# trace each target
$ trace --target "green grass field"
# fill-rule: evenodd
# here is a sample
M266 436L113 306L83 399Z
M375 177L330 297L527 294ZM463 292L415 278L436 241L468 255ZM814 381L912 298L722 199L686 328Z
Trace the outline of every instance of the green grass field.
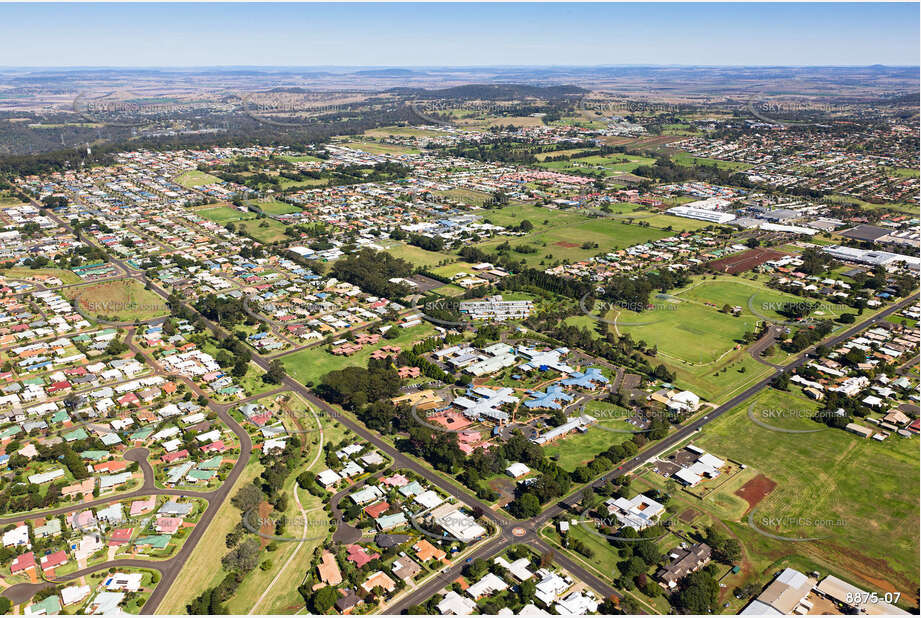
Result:
M236 221L255 218L255 214L249 211L244 212L228 206L220 206L197 210L195 213L204 218L219 224Z
M362 140L360 141L350 141L339 143L338 145L373 154L390 154L394 155L409 154L418 154L420 150L406 146L395 144L390 144L380 143L368 140Z
M730 277L721 277L717 279L700 278L685 289L673 292L670 299L653 300L654 309L638 313L627 310L620 311L617 328L622 332L629 332L635 340L643 340L658 347L659 356L672 361L692 366L714 362L738 345L745 333L754 329L761 317L778 318L776 310L783 302L802 300L797 297L776 292L765 287L758 282ZM720 312L724 304L743 307L738 317ZM749 299L754 311L749 308Z
M380 344L365 346L361 351L349 357L331 355L323 345L303 350L281 357L287 372L298 381L302 383L312 382L316 383L328 372L341 369L347 366L366 366L371 353L384 345L394 345L407 349L415 342L434 333L434 327L427 322L405 329L397 327L400 333L398 338L387 340L382 339Z
M641 218L643 222L655 227L666 228L671 227L672 233L675 234L683 232L692 232L712 226L714 224L703 221L685 218L664 214L653 214L653 215ZM643 213L638 213L641 217Z
M794 542L771 539L751 529L746 518L738 516L740 497L721 491L722 496L710 496L701 503L724 516L736 511L732 527L752 555L760 571L772 572L774 562L794 553L870 590L896 590L917 603L919 560L917 550L919 539L918 527L907 523L919 520L919 481L918 448L914 442L894 435L882 443L832 428L808 434L794 434L772 431L754 424L746 415L750 402L756 415L762 410L789 410L789 415L768 417L769 424L791 429L811 429L823 426L802 417L800 410L815 410L815 403L797 393L766 390L707 426L693 443L723 458L738 460L778 484L758 505L755 523L760 529L789 538L822 538L818 541ZM762 519L775 517L779 522Z
M260 200L250 200L245 203L261 209L266 215L279 215L300 212L301 209L296 206L274 199L264 201Z
M0 276L12 279L27 279L33 277L53 276L59 278L65 284L79 283L82 279L72 271L55 268L32 269L27 267L15 267L7 269L0 269Z
M456 256L435 252L425 250L415 246L402 243L397 243L387 248L387 252L395 257L407 260L416 266L423 267L433 267L445 260L456 260Z
M679 165L690 166L711 166L716 165L717 168L726 170L741 171L751 167L749 164L701 157L697 157L685 152L679 152L671 156L672 161Z
M655 163L655 159L634 155L612 154L610 155L599 155L562 161L553 161L539 162L535 166L561 173L602 172L606 176L612 176L632 172L638 167Z
M459 188L436 192L434 194L475 206L482 206L491 197L489 194L479 191Z
M525 260L531 266L538 266L542 261L546 264L559 260L572 262L586 259L598 254L669 236L671 233L655 228L629 224L617 219L591 218L575 213L544 214L534 212L535 218L525 217L535 225L534 230L523 237L509 239L504 237L494 238L477 245L482 249L488 251L507 241L513 246L526 244L536 248L537 252L528 254L512 253L514 257ZM583 247L584 242L599 246ZM494 220L491 212L489 219Z
M864 209L873 210L891 210L911 215L918 216L918 205L911 203L893 203L877 204L860 200L853 197L834 194L836 195L827 196L826 200L839 203L849 203L857 205Z
M281 158L286 160L290 162L313 162L322 161L319 158L311 155L282 155Z
M630 440L633 434L626 431L635 428L622 420L604 419L599 421L604 427L625 430L621 432L608 431L598 427L592 427L585 433L574 433L542 449L548 457L555 458L558 464L564 469L570 472L592 460L596 456L611 446ZM593 401L586 405L586 414L592 414L594 409L603 408L609 411L614 405L607 403Z
M181 186L189 189L204 185L216 183L220 183L221 179L209 174L195 170L191 170L186 172L175 178L175 182Z
M159 295L147 290L137 281L128 279L67 288L64 292L65 296L77 302L79 308L94 319L104 318L125 322L149 319L169 314L169 310L165 302Z
M236 228L259 242L266 243L272 243L281 241L287 238L284 233L285 226L284 224L269 218L264 218L260 219L250 219L239 222Z

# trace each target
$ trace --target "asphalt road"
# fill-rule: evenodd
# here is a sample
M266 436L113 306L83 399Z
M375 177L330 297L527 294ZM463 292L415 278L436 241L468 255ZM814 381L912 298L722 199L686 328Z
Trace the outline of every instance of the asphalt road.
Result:
M537 533L541 527L577 503L584 488L580 488L530 520L512 520L497 513L487 504L450 483L427 467L419 464L394 448L363 425L339 413L290 376L285 376L281 386L292 390L392 458L395 468L409 469L445 491L470 508L480 512L497 527L497 536L486 540L469 555L469 559L492 557L512 544L521 543L536 548L543 553L553 551L557 563L605 597L620 598L616 590L564 554L553 550ZM241 453L232 471L220 488L204 496L210 501L208 507L177 555L165 561L119 560L105 563L67 575L67 581L100 570L118 566L150 568L161 572L161 580L143 608L143 613L150 614L155 612L244 468L252 450L252 444L248 434L226 411L242 402L223 405L209 402L210 406L240 439ZM590 486L597 488L609 479L625 475L637 469L647 461L660 455L689 437L708 423L734 408L768 386L782 369L775 367L775 371L707 414L683 427L592 482ZM451 566L444 573L416 589L388 608L389 613L401 613L408 607L425 601L459 576L463 563ZM886 309L866 322L854 326L822 343L833 347L856 333L881 321L890 315L917 301L918 297L914 295ZM37 590L52 584L47 582L36 584L19 584L8 589L7 595L13 601L29 599ZM165 299L168 294L143 274L131 269L120 259L111 259L132 278L142 282ZM813 346L797 356L793 362L784 366L783 370L795 369L805 363ZM252 361L264 370L268 370L272 358L253 353ZM219 337L230 335L219 325L205 319L210 329ZM766 335L752 347L755 354L771 343ZM173 491L152 488L139 490L137 495L146 495ZM154 481L145 456L145 487ZM197 386L187 380L194 392L202 394ZM66 222L57 219L59 223L70 229ZM15 520L35 518L35 514Z

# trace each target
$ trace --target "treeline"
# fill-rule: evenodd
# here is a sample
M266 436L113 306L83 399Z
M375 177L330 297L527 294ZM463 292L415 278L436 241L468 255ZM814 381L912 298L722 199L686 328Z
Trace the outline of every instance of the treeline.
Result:
M331 271L332 276L344 281L360 286L365 290L375 295L388 298L401 298L410 292L409 287L402 283L394 283L389 280L395 278L405 278L411 275L414 269L411 263L402 259L394 257L386 252L379 252L366 248L356 253L350 254L337 261Z
M292 435L287 438L283 451L260 455L260 459L263 469L260 475L250 484L243 485L231 499L231 504L240 511L240 520L225 538L225 546L230 551L221 558L221 565L227 573L217 586L207 589L185 607L189 615L217 615L229 613L223 604L236 592L246 576L259 565L263 551L261 542L253 530L262 528L263 518L259 517L259 506L266 502L273 507L273 512L279 514L272 535L281 536L285 533L285 511L287 507L287 496L282 489L287 478L303 461L300 437ZM272 541L265 548L270 554L278 549L278 541Z

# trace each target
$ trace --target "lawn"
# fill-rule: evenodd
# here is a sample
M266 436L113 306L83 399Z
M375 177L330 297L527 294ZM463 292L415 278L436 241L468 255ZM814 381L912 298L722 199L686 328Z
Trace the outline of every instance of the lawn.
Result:
M320 158L311 155L282 155L281 158L290 162L317 162L322 160Z
M64 296L76 301L79 308L94 319L111 319L122 322L130 322L158 317L168 314L169 310L165 302L159 295L145 289L142 284L134 280L119 280L69 288L64 291Z
M548 263L559 261L573 262L583 260L598 254L669 236L671 233L655 228L626 223L621 220L601 218L591 218L575 213L554 216L548 213L553 219L546 224L542 223L547 214L537 221L529 219L536 227L526 236L510 239L505 237L493 238L477 246L482 249L488 251L507 241L514 247L520 245L530 245L538 250L534 253L523 254L512 251L514 258L523 259L532 267L538 267L541 262ZM493 220L492 212L488 219Z
M535 166L562 173L600 171L607 177L632 172L640 166L655 164L655 159L636 155L616 154L609 155L599 155L574 159L566 161L550 161L537 163Z
M195 170L191 170L184 173L174 179L176 183L188 189L194 188L199 186L223 182L221 180L221 179L210 174Z
M446 260L457 260L456 256L435 252L425 250L416 246L402 243L399 243L387 248L387 252L398 258L404 259L419 267L433 267Z
M633 434L627 431L633 427L625 422L614 419L602 419L598 421L606 427L625 430L621 432L607 431L598 427L592 427L585 433L574 433L543 448L544 452L548 457L555 458L558 464L564 469L571 472L578 467L587 463L600 453L612 446L629 440ZM606 410L612 408L613 404L592 401L586 407L586 414L592 414L593 407L604 406Z
M434 328L427 321L419 325L404 329L398 327L400 335L394 339L381 339L380 344L364 346L362 350L349 357L333 355L326 351L326 346L317 346L303 350L281 357L286 371L299 382L303 384L310 382L317 382L328 372L341 369L347 366L366 366L372 352L384 345L392 345L407 349L414 343L434 333Z
M706 228L714 225L713 223L664 214L654 214L650 216L645 216L641 213L638 213L642 221L652 226L665 229L670 227L674 234L685 232L691 232Z
M864 209L873 210L892 210L915 216L918 216L918 204L914 203L889 203L877 204L860 200L856 198L848 196L834 194L825 198L828 201L842 203L849 203L857 205Z
M225 536L234 529L240 521L240 512L227 499L223 502L178 575L176 582L167 592L158 609L159 614L174 615L186 613L186 605L207 589L217 585L223 579L225 572L220 565L220 560L228 551L225 544ZM232 497L240 488L249 483L261 473L262 467L254 457L246 466L229 494ZM201 567L208 564L208 568Z
M753 331L761 317L777 318L776 309L784 302L802 300L797 297L773 291L757 282L734 277L721 277L717 279L701 278L682 290L673 292L668 299L653 300L654 309L639 313L623 309L617 317L617 331L630 333L635 340L642 340L657 347L659 355L665 359L691 366L712 363L740 344L746 332ZM736 317L720 311L724 304L743 307L740 315ZM756 311L749 309L749 301Z
M771 573L773 562L794 553L870 590L898 590L906 600L917 602L919 530L906 522L919 521L919 480L918 449L914 441L893 436L881 443L832 428L806 434L779 433L754 424L746 414L751 403L756 416L760 410L812 410L816 404L797 393L766 390L707 426L693 442L720 457L740 461L778 484L758 506L756 525L774 534L794 538L825 537L815 542L785 542L769 538L750 529L746 518L737 519L732 526L757 561L757 567ZM770 424L788 428L819 428L823 427L793 411L785 417L770 417ZM781 524L775 525L761 518L777 518ZM700 504L707 505L710 496Z
M471 205L478 206L482 206L491 196L485 192L467 189L458 188L442 191L436 191L435 194L444 197Z
M48 276L58 278L65 284L81 283L81 278L73 272L68 270L53 268L32 269L27 267L15 267L7 269L0 269L0 276L12 279L30 279L33 277L43 277Z
M698 157L685 152L679 152L671 156L672 161L678 165L689 166L711 166L715 165L718 169L738 171L744 170L752 166L745 163Z
M197 210L195 213L204 218L219 224L235 221L254 218L256 215L249 211L241 211L229 206L220 206Z
M284 233L285 228L284 224L269 218L261 218L259 219L251 219L240 222L237 227L241 232L259 242L268 244L278 242L288 238Z
M742 306L742 316L750 315L755 317L764 316L771 318L781 318L776 309L786 302L808 302L812 300L773 290L756 281L730 276L720 276L716 279L708 278L700 280L677 294L680 298L701 302L709 302L721 307L724 303L733 306ZM824 302L821 318L834 317L838 315L830 310Z
M261 209L266 215L279 215L300 212L301 209L291 204L274 199L267 200L250 200L245 203Z
M442 132L419 128L411 126L395 126L391 127L384 127L366 130L363 135L370 137L404 136L419 137L435 137L444 135Z
M409 154L419 154L419 150L411 147L394 144L379 143L371 141L349 141L336 144L338 145L373 154L390 154L394 155Z

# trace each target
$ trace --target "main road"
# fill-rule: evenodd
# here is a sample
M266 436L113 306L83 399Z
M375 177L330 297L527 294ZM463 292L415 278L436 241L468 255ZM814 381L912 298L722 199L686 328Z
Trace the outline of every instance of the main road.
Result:
M362 424L339 412L317 397L306 387L285 374L281 382L282 387L292 390L389 456L395 468L408 468L488 519L497 529L498 534L484 542L469 555L469 560L494 556L513 544L520 543L548 552L554 551L539 535L538 531L553 518L566 512L580 500L583 487L573 492L531 519L514 521L494 511L492 507L396 449ZM68 580L96 570L120 565L153 568L162 572L161 581L143 608L143 613L151 614L155 612L248 461L252 446L248 433L227 413L232 404L219 405L209 401L209 405L238 436L241 442L241 453L232 471L220 488L208 496L209 506L176 556L160 563L140 560L110 562L67 575ZM805 363L815 346L810 346L784 367L777 367L767 376L710 412L684 426L587 485L596 489L609 480L631 473L648 461L666 452L691 436L709 423L736 407L768 386L781 372L797 368ZM388 612L399 613L429 598L459 576L463 565L457 563L388 607ZM555 561L568 571L607 598L623 598L610 585L562 553L555 552ZM919 297L915 294L882 311L871 318L821 342L832 347L917 301ZM110 258L131 277L140 281L163 298L168 298L167 292L148 279L144 273L131 269L120 259ZM254 351L251 358L255 364L267 372L272 359ZM209 328L218 337L232 336L222 326L202 317ZM43 584L19 584L33 590ZM201 394L200 389L189 380L194 392ZM768 343L760 339L757 345L766 347ZM69 224L57 218L59 223L70 229Z

